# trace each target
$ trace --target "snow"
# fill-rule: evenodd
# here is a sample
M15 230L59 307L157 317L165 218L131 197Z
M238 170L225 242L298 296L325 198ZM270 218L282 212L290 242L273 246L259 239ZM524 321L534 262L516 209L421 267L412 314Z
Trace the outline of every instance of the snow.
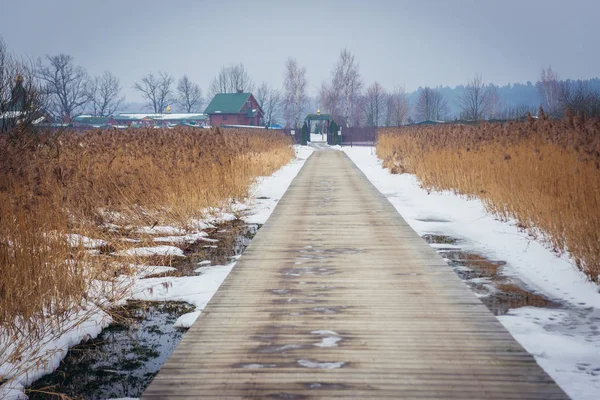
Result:
M75 247L82 246L87 249L92 249L103 246L108 245L106 241L99 239L94 239L84 236L77 234L68 234L67 239L71 247Z
M0 397L4 400L27 400L29 396L26 396L24 392L25 388L21 383L13 381L9 381L4 385L0 387Z
M157 242L178 243L193 243L204 238L209 235L205 232L198 232L196 233L192 233L184 235L171 236L157 237L153 238L153 241Z
M19 391L23 385L28 385L48 373L56 369L66 354L69 348L83 341L97 337L104 328L110 323L111 319L109 315L94 306L90 306L87 310L81 311L72 316L64 329L65 333L56 338L52 329L48 330L46 336L39 341L38 345L26 352L22 357L27 360L25 371L14 377L14 365L8 361L0 366L0 376L8 376L13 379L0 387L0 398L6 398L19 399ZM0 335L0 348L6 348L4 341L9 339ZM42 355L48 356L41 365L37 365ZM6 354L11 354L9 346Z
M323 348L336 347L337 347L337 343L343 339L339 337L329 336L331 337L325 337L321 339L321 342L314 344L314 346Z
M137 229L138 233L150 235L184 235L187 233L184 229L171 226L162 226L158 226L148 227L144 227Z
M581 324L578 318L573 318L572 313L558 309L544 309L528 307L514 310L498 318L511 333L530 353L534 355L538 364L543 367L573 399L597 400L600 396L600 359L598 321L600 321L600 313L597 309L588 315L589 325Z
M148 276L161 274L169 272L176 271L176 268L167 266L154 266L136 265L131 266L136 270L135 277L139 279L144 278Z
M134 299L152 301L185 301L195 306L197 311L203 310L206 305L220 286L235 265L235 261L227 265L219 265L206 267L202 267L201 271L201 275L189 277L175 277L153 278L143 279L136 282L132 297ZM178 321L182 323L189 320L189 316Z
M428 192L420 187L418 179L410 174L394 175L383 168L372 147L344 147L343 150L374 185L389 201L415 231L421 235L428 233L447 235L461 240L460 248L482 254L488 258L506 261L501 273L522 282L530 289L540 293L560 304L560 309L520 308L499 317L500 321L526 350L534 355L537 361L552 378L575 400L597 400L600 390L600 296L597 286L590 282L575 268L566 254L560 257L518 228L515 221L504 222L487 213L482 203L474 198L470 200L450 192Z
M121 256L134 256L143 257L159 255L160 256L171 256L184 257L183 251L177 247L173 246L163 245L162 246L134 248L121 251L115 254Z
M319 134L311 133L310 136L310 141L313 142L325 142L327 139L327 134Z
M337 369L342 367L346 363L344 362L321 362L310 360L298 360L297 363L302 366L306 368L330 369Z
M111 398L106 400L139 400L139 398L135 398L127 397L125 398Z
M316 335L327 336L338 336L338 334L336 332L328 330L318 330L316 331L312 331L311 333Z

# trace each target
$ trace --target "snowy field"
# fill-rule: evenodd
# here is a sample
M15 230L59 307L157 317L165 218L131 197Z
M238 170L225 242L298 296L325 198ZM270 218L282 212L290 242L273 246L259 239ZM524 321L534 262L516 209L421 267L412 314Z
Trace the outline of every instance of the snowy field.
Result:
M152 235L155 242L186 242L198 240L210 241L201 230L213 227L218 224L235 219L237 213L246 223L264 224L287 189L314 149L306 147L295 146L296 158L271 176L259 178L251 191L251 195L246 204L232 204L229 210L210 210L212 216L200 221L194 221L193 225L199 230L195 232L187 232L175 227L166 226L148 227L140 229L141 233ZM162 266L139 267L139 272L132 277L122 277L124 285L133 282L129 298L137 300L168 301L172 300L188 302L196 307L196 311L184 315L177 320L176 326L183 327L191 326L235 265L235 259L227 265L210 265L210 262L200 262L197 271L198 275L189 277L144 278L146 276L171 271L172 267ZM111 322L109 315L97 308L86 313L85 322L57 338L46 338L43 351L52 354L47 363L32 368L26 375L18 376L0 387L0 399L25 399L24 386L30 384L42 376L55 370L69 349L83 341L97 337ZM132 249L119 255L139 256L164 255L183 256L183 252L176 246L159 245L154 247L143 247ZM77 243L81 242L92 250L102 242L72 234L72 242ZM10 363L0 364L0 376L8 374L11 369ZM37 355L31 353L28 357L34 363ZM3 338L0 332L0 343Z
M344 147L343 150L380 192L384 194L411 227L421 235L429 233L449 236L462 240L461 248L481 254L489 258L506 261L502 274L523 282L529 289L542 294L561 305L559 308L544 308L526 307L513 310L498 318L501 322L528 352L534 355L537 361L574 400L600 400L600 295L598 289L573 267L567 255L560 258L540 243L518 228L514 222L502 222L487 213L479 200L469 200L449 192L435 192L429 193L421 188L416 177L410 174L394 175L383 168L372 147Z

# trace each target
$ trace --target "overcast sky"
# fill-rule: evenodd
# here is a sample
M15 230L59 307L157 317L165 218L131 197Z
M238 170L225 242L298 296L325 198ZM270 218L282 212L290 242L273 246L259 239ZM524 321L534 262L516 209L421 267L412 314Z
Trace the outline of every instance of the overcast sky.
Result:
M266 81L276 86L282 85L284 61L291 55L307 68L310 92L315 95L323 80L328 78L341 49L347 48L356 55L364 81L368 84L376 80L387 88L402 84L409 92L421 86L454 85L463 83L475 73L481 73L485 81L497 83L536 81L542 67L550 65L564 78L588 78L600 75L600 1L596 0L325 0L318 1L256 0L168 0L0 0L0 32L11 51L32 57L61 53L70 54L94 76L108 69L119 77L129 101L140 100L131 88L134 82L150 71L164 70L178 77L186 73L205 90L222 65L244 63L255 83Z

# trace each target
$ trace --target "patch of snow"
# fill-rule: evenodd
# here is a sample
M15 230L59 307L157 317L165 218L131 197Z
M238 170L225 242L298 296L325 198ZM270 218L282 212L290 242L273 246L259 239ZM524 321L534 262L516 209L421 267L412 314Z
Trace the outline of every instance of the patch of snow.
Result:
M117 398L105 399L108 400L139 400L139 398L134 398L128 397L126 398Z
M451 244L437 243L430 243L430 246L437 249L454 249L459 250L462 248L459 246Z
M169 272L176 271L176 268L167 266L151 266L137 265L133 266L136 270L135 276L138 278L144 278L148 276L166 273Z
M117 253L115 253L119 256L136 256L143 257L159 255L160 256L171 256L184 257L183 250L173 246L161 245L163 246L147 247L143 247L124 250Z
M137 300L158 301L184 301L196 306L196 311L200 311L204 309L206 305L220 286L230 272L235 267L235 262L225 265L219 265L202 268L202 275L187 277L177 277L149 278L137 281L134 288L132 298Z
M7 400L27 400L28 396L24 394L25 387L20 383L12 380L8 381L2 385L0 385L0 399Z
M183 328L190 328L200 315L202 311L195 311L193 312L187 313L179 317L176 321L174 325L174 327Z
M310 360L298 360L297 363L302 366L306 368L330 369L337 369L342 367L345 363L346 362L321 362Z
M4 361L0 366L0 375L9 379L0 389L0 398L4 399L10 395L14 399L19 399L18 394L19 390L45 375L52 372L57 368L69 349L85 340L96 338L104 328L108 326L112 318L106 313L95 306L91 306L86 310L75 313L63 327L63 334L57 334L50 330L38 343L39 348L31 349L22 356L28 361L22 367L23 372L15 374L15 365L10 362ZM0 331L0 348L8 350L4 354L11 354L10 338L3 336ZM37 362L41 357L45 357L44 363Z
M212 224L203 219L201 220L195 220L191 221L190 225L195 229L202 231L202 230L215 228L216 227Z
M323 348L336 347L337 347L337 343L343 339L339 337L329 336L328 336L321 339L321 342L314 344L314 346Z
M597 400L600 394L600 335L598 323L600 319L600 311L588 310L585 318L588 324L581 324L579 318L574 318L569 312L558 309L548 309L528 307L512 310L504 316L497 317L502 323L528 352L534 355L538 364L575 400Z
M146 227L142 227L136 230L137 233L151 235L183 235L187 232L185 230L177 227L169 226L162 226L158 225L153 227L148 226Z
M243 365L243 368L246 369L257 369L268 368L272 368L276 367L276 364L264 364L252 363L254 364L249 364Z
M312 331L311 334L319 335L324 336L339 336L336 332L328 330L315 330L317 331Z
M388 200L415 231L421 235L433 232L441 233L461 240L461 249L479 253L490 259L506 261L506 265L502 267L502 274L518 279L530 288L563 305L560 310L544 309L523 309L513 310L498 319L524 347L533 354L538 362L553 379L575 400L596 400L600 391L600 342L598 333L600 316L600 296L597 286L586 279L573 265L567 253L560 257L519 229L515 221L502 222L487 212L481 201L457 195L449 191L429 193L421 188L417 178L410 174L395 175L383 168L372 147L344 147L343 150L381 193L385 194ZM542 316L553 315L555 319L566 318L571 322L568 327L542 320Z
M99 239L93 239L82 235L76 234L67 234L67 239L70 246L75 247L82 246L87 249L94 249L98 247L104 246L108 244L106 241Z
M180 235L174 236L155 237L153 240L155 242L180 243L193 243L199 240L208 236L207 232L202 232L191 233L181 236Z

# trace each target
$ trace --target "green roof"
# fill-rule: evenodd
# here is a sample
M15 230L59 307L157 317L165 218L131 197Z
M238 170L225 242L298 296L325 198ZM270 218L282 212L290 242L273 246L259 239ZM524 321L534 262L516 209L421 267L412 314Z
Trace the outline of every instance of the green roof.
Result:
M207 107L204 113L207 114L217 114L221 113L226 114L230 114L239 113L244 105L251 95L250 93L220 93L215 95L213 99Z
M327 120L329 121L333 120L333 119L330 114L308 114L305 120Z
M74 118L73 119L74 122L87 125L96 126L105 125L111 117L97 117L85 115L81 115Z

